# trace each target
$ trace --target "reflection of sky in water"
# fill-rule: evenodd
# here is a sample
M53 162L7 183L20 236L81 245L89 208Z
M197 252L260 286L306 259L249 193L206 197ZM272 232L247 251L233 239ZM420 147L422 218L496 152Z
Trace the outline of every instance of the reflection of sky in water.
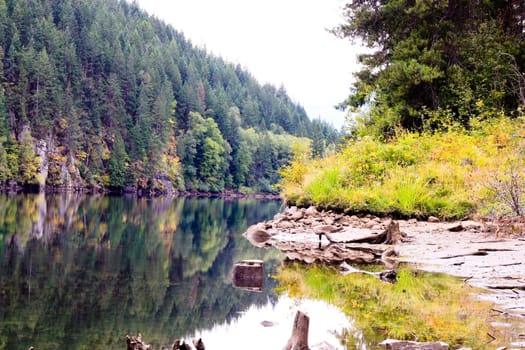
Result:
M278 349L285 346L292 332L293 323L297 310L302 311L310 317L308 342L310 346L324 342L328 343L338 349L344 349L335 334L341 334L343 330L351 328L351 321L338 309L321 301L302 299L293 299L282 295L274 306L270 302L264 306L251 306L236 319L229 324L216 325L210 330L204 330L196 332L196 338L201 337L204 343L208 349L217 349L221 348L236 349L266 350L272 348ZM270 328L262 325L263 320L275 323Z

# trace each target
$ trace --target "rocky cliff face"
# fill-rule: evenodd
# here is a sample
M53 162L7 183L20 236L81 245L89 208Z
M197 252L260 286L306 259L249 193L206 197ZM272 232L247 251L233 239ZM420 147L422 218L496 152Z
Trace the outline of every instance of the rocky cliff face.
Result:
M41 164L39 174L39 180L40 190L59 191L80 191L86 188L86 183L82 178L78 167L78 163L72 153L64 150L64 147L58 146L54 139L50 137L46 140L41 140L37 141L35 146L36 150L36 154L41 158Z

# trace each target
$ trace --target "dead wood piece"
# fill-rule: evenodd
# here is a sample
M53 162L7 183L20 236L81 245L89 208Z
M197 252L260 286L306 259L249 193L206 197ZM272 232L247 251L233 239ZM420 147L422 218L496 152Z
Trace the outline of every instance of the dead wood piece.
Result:
M188 344L184 342L186 341L179 339L177 339L174 343L172 347L172 350L192 350L191 346Z
M391 220L387 227L385 231L386 235L386 239L384 243L387 244L396 244L400 242L402 238L402 234L399 229L399 224L397 221Z
M513 266L522 265L522 263L520 262L516 263L509 263L505 264L489 265L479 266L479 268L489 268L500 267L504 267ZM518 278L506 278L509 279L520 279Z
M293 325L292 334L286 345L282 350L309 350L308 342L309 322L309 317L300 311L297 311L294 321Z
M126 338L127 350L148 350L152 349L150 345L143 342L141 338L141 337L140 333L139 335L135 336L126 335Z
M479 251L482 252L502 252L515 251L514 249L502 248L480 248Z
M466 229L465 228L461 223L450 226L450 227L447 228L448 231L453 232L460 232Z
M359 228L353 228L345 232L351 234L351 238L337 238L338 234L331 234L331 232L325 232L317 231L320 237L323 235L332 243L359 243L382 244L396 244L400 242L402 238L402 234L400 231L398 222L391 220L387 225L384 231L380 232L376 230Z
M406 341L391 339L387 339L378 345L388 350L448 350L449 348L448 344L443 342L427 342L423 343L410 341Z
M343 275L346 275L352 273L361 273L373 276L379 279L384 282L393 283L397 283L397 272L394 270L386 270L379 272L371 272L363 270L357 269L345 262L340 265L340 270Z
M381 256L381 260L387 269L392 270L396 270L399 265L399 261L396 260L391 257L394 257L399 255L393 247L389 247L383 252Z
M476 251L463 254L453 255L449 256L441 257L441 259L451 259L459 257L474 256L484 256L488 255L488 252L486 251L478 250Z
M524 290L525 292L525 285L521 284L517 284L519 285L491 285L487 287L490 289L507 290L507 289L512 290Z
M197 339L193 339L192 341L196 349L197 350L205 350L205 347L203 342L201 338Z

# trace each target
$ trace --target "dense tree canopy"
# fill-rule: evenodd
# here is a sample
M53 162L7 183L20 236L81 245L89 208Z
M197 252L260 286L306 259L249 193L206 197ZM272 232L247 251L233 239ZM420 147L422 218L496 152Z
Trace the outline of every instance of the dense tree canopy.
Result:
M362 122L369 130L384 136L391 135L396 126L419 130L427 128L436 129L450 123L468 124L470 118L492 112L505 112L511 115L516 113L525 103L525 5L522 0L352 0L344 7L346 21L334 30L337 35L364 42L371 50L359 57L363 68L356 76L352 94L343 105L351 108L370 107L370 112Z
M220 191L229 188L269 189L277 175L277 167L288 160L292 143L307 142L310 137L331 137L333 129L323 122L315 130L303 107L290 99L283 87L262 86L245 70L192 45L183 35L161 21L146 14L134 3L122 0L0 0L0 158L0 182L14 180L24 184L38 182L43 185L158 188L170 185L178 189ZM39 144L42 158L39 166L29 160L27 142L32 140L33 153ZM256 159L260 151L278 156L277 160L272 158ZM282 138L286 139L283 151Z

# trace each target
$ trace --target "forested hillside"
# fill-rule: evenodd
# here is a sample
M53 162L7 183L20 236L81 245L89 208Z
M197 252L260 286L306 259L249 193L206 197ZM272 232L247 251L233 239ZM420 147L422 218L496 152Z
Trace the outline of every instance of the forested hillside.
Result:
M0 175L0 183L57 187L210 191L237 190L270 191L279 177L277 169L287 162L294 149L309 147L317 154L322 154L326 145L337 141L337 132L324 122L309 120L303 108L289 98L284 87L262 86L245 70L192 45L181 33L141 10L136 4L120 0L0 0Z

